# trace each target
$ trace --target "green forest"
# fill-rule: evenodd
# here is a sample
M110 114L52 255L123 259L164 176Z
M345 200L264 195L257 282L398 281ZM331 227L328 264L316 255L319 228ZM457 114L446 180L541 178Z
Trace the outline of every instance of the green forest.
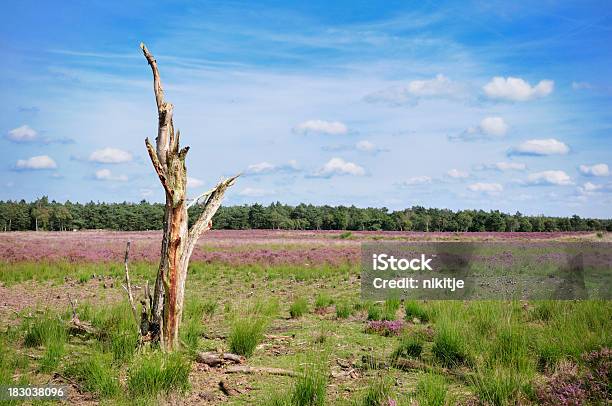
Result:
M286 229L309 230L433 231L468 232L482 231L509 232L598 231L612 231L612 219L600 219L582 218L576 215L569 217L527 216L520 213L509 214L498 211L469 210L453 211L448 209L426 208L417 206L397 211L390 211L386 208L359 208L352 206L316 206L308 204L292 206L276 202L266 206L259 204L220 207L213 220L213 229ZM84 204L79 203L50 201L46 196L32 202L20 201L0 201L0 231L48 230L55 231L90 229L100 229L130 231L157 230L162 228L164 206L160 203L150 203L144 200L139 203L107 203L91 202ZM189 212L190 220L195 220L199 213L199 206L194 206Z

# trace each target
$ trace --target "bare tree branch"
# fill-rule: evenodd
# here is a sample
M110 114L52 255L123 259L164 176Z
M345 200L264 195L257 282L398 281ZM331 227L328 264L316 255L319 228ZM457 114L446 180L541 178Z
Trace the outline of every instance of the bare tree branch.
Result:
M146 59L152 70L154 81L154 90L158 112L158 135L156 138L157 156L162 168L166 168L168 150L170 145L170 141L174 142L174 131L172 121L173 105L164 101L164 94L158 69L156 60L143 42L140 46Z
M129 274L129 269L128 264L130 247L131 243L129 240L126 245L126 249L125 254L124 261L125 277L126 285L123 285L123 287L126 291L128 295L128 299L131 307L132 313L138 330L140 333L140 322L138 318L137 310L134 301Z
M157 153L151 144L148 138L145 139L145 144L150 157L151 161L156 172L157 173L161 183L167 193L171 193L169 186L167 181L166 172L159 160Z
M192 226L189 231L186 249L188 259L190 256L197 241L202 233L212 227L212 218L221 204L224 194L228 187L232 186L240 175L238 174L220 182L213 189L204 205L204 209L197 220Z
M76 305L76 301L73 301L70 295L70 293L68 293L68 297L71 307L73 316L71 317L76 318L77 318Z
M199 203L200 199L201 199L210 195L217 189L215 188L213 188L201 194L194 199L188 204L187 209L188 209L195 205Z

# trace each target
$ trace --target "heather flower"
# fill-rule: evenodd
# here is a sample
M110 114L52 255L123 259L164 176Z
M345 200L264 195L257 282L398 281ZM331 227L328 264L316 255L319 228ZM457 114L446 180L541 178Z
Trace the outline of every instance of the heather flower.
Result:
M404 324L402 320L396 320L392 321L384 320L379 321L374 319L373 321L369 321L365 328L365 332L368 333L378 334L384 336L395 336L400 334L404 328Z

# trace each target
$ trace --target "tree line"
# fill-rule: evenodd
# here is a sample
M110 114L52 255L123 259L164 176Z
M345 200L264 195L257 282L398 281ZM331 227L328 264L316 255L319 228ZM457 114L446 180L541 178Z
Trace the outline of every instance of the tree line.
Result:
M354 206L316 206L308 204L293 206L277 202L266 206L259 204L221 207L213 218L213 229L274 229L303 230L438 231L467 232L482 231L510 232L573 231L612 231L612 219L582 218L576 215L569 217L527 216L520 213L510 214L498 211L470 210L453 211L448 209L426 208L418 206L392 212L385 208L358 208ZM98 202L80 203L50 201L46 196L32 202L20 201L0 201L0 231L46 230L57 231L92 229L100 229L130 231L157 230L162 228L164 205L160 203L150 203L144 200L138 203L102 203ZM201 209L197 206L189 211L190 223L196 220Z

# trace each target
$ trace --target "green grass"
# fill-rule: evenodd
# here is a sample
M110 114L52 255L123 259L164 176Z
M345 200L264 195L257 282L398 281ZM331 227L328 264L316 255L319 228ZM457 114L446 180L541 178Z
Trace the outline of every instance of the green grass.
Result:
M188 319L194 319L201 320L204 316L211 317L215 312L217 308L217 301L213 300L205 300L199 297L191 295L191 296L186 297L185 302L183 314L183 320Z
M132 314L127 301L124 301L109 307L99 308L94 310L83 308L82 312L84 320L90 320L95 327L98 328L101 333L98 340L104 351L112 353L114 361L127 361L133 356L137 346L138 334Z
M204 300L199 297L193 296L187 296L185 302L182 324L180 331L181 340L185 345L187 350L192 353L198 349L200 342L200 338L203 334L205 330L205 323L203 319L212 317L216 310L217 306L217 302L214 300Z
M405 310L405 319L411 321L415 318L419 319L422 322L428 322L430 319L428 312L418 302L414 300L410 300L405 302L404 306Z
M32 319L26 319L21 327L25 330L23 343L27 347L44 347L44 352L39 364L39 370L42 372L50 372L56 369L66 352L66 344L68 340L68 334L64 322L56 315L48 312Z
M112 354L108 353L95 352L88 356L80 357L73 363L67 366L66 371L66 375L74 378L81 384L83 388L101 398L114 397L120 393L119 374L117 369L113 364L113 359Z
M452 367L460 365L468 360L467 349L467 345L460 329L457 325L449 321L445 321L439 325L436 335L434 339L434 344L432 348L432 352L435 358L443 365L447 367Z
M397 312L402 304L398 298L390 298L384 301L381 317L382 320L396 320L397 316Z
M513 405L518 403L521 393L527 385L528 378L513 369L509 368L498 367L493 369L482 369L477 372L472 383L474 391L480 400L494 406L498 406Z
M423 350L423 339L417 334L405 334L400 337L399 343L392 353L391 357L392 359L403 358L407 358L411 357L416 358L420 357Z
M328 294L324 293L320 293L316 296L314 306L316 310L319 310L324 309L328 307L333 304L333 300Z
M353 308L353 307L349 302L345 301L341 302L337 302L335 307L336 309L336 317L339 319L345 319L351 316Z
M49 313L44 313L46 314L30 319L26 319L23 325L25 330L24 343L25 347L32 347L47 346L53 343L65 343L67 340L67 332L64 322L56 315Z
M389 404L389 400L391 397L391 384L388 379L381 378L379 377L371 382L366 389L365 393L362 399L356 404L363 406L377 406Z
M487 365L500 365L512 368L523 373L529 371L533 368L532 357L528 350L529 338L525 335L524 330L520 325L507 325L499 328L496 337L491 341L490 348L487 355Z
M263 338L263 333L267 324L266 320L260 317L250 317L248 318L236 318L232 323L228 341L230 352L247 357L252 356L257 346Z
M190 387L189 380L190 364L186 358L178 352L167 354L157 351L151 353L143 354L133 358L132 362L127 372L127 379L126 383L128 391L131 395L141 397L154 397L159 394L172 392L185 393Z
M292 303L289 309L289 313L291 318L299 318L301 317L308 312L308 303L306 299L301 297L299 297Z
M307 361L305 368L297 378L291 396L291 404L297 406L321 406L325 405L328 377L328 373L326 365L326 360L315 360L314 357Z
M443 406L447 404L448 396L448 389L444 376L433 374L426 374L418 380L416 391L416 399L419 406Z
M187 367L177 367L154 349L137 350L137 334L127 301L115 302L117 296L124 297L119 284L123 277L122 264L76 266L61 263L56 270L42 266L40 271L19 266L8 269L0 263L0 277L19 279L12 271L23 269L36 281L45 279L61 281L68 275L72 285L82 276L102 274L114 278L115 287L104 289L96 278L84 283L98 295L91 304L83 303L77 309L79 319L91 322L102 333L92 337L68 337L64 327L72 313L43 313L29 309L17 315L10 314L0 329L0 382L46 382L55 371L69 376L102 404L156 404L173 400L164 394L188 390L189 359L195 350L203 349L250 354L249 365L290 369L299 373L297 377L262 375L227 375L230 382L236 379L240 388L247 385L254 388L227 399L230 404L305 405L348 405L375 404L390 397L403 406L413 399L421 405L456 405L456 399L475 398L490 405L512 405L534 401L534 386L568 361L584 369L582 354L604 347L612 348L612 302L599 301L406 301L402 309L397 309L397 301L372 303L355 300L359 285L355 266L235 266L197 263L191 265L180 340L185 344L177 355ZM394 309L397 316L406 318L407 330L399 337L383 337L365 333L366 318L378 320L389 318ZM387 368L361 370L359 379L329 379L329 367L336 373L340 368L337 364L358 362L364 354L386 361ZM393 367L393 359L419 359L412 362L441 373L452 367L448 374L431 376L420 371L404 371ZM144 278L155 274L155 266L134 265L133 284L143 286ZM333 361L321 361L321 345L333 350ZM304 298L311 298L310 308L318 301L325 314L309 313L309 303ZM272 336L261 350L256 349L268 327ZM211 391L218 394L217 388L201 387L197 378L197 393ZM208 338L227 335L225 340ZM234 292L231 297L226 294L228 287ZM335 307L329 307L333 296Z
M367 302L365 306L367 310L367 319L376 321L377 320L381 320L383 312L382 311L381 306L376 303L371 302Z

